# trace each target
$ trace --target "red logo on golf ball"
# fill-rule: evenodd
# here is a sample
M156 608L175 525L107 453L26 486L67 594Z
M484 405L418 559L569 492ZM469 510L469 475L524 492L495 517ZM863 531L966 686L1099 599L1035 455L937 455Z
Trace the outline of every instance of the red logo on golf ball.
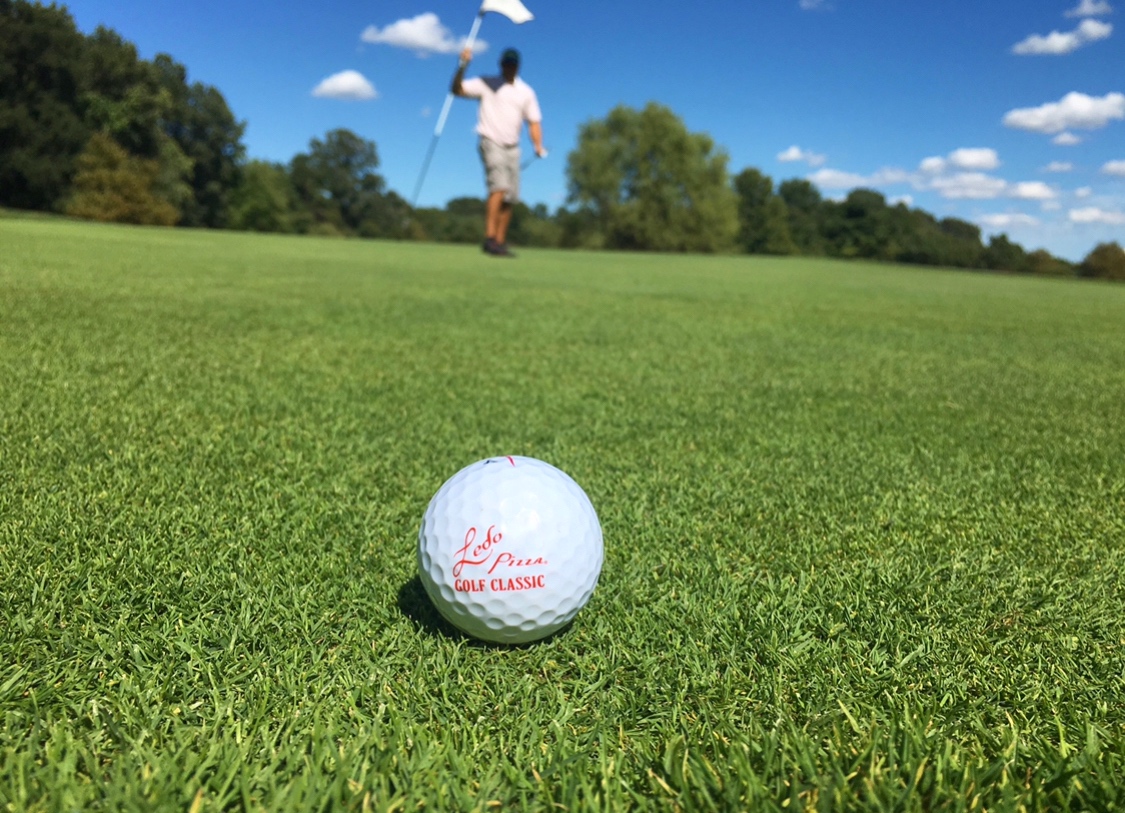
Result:
M542 589L546 586L545 574L508 576L512 568L525 568L545 566L549 563L542 557L520 558L511 553L497 549L504 536L493 525L488 528L483 541L477 542L479 533L475 527L469 529L465 536L463 545L458 551L452 570L455 591L472 593L483 592L487 589L496 592L503 592ZM466 567L474 568L474 578L462 578Z

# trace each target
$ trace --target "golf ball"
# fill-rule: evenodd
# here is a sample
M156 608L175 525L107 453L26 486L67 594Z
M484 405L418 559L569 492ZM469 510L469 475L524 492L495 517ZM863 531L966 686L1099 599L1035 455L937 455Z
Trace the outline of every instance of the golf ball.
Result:
M544 638L569 623L592 596L603 563L603 538L597 515L587 495L566 473L544 462L526 457L500 457L477 462L459 471L440 488L425 511L419 534L418 555L420 578L430 598L443 617L465 633L490 642L516 644Z

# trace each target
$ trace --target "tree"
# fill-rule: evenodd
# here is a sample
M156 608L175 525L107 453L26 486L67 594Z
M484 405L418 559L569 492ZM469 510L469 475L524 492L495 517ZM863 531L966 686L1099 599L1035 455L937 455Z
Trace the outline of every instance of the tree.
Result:
M597 250L605 247L604 235L601 230L597 216L592 208L578 208L574 210L561 207L556 213L555 218L560 230L559 244L562 248Z
M155 161L159 168L153 187L154 193L182 213L194 206L194 191L191 186L195 164L163 129L173 109L171 92L161 85L159 72L154 64L139 59L136 48L111 29L100 27L86 40L81 69L83 88L81 103L85 122L96 132L106 134L131 156Z
M568 157L567 171L570 201L593 214L607 246L622 249L713 252L732 248L738 229L737 203L727 177L727 157L706 134L690 133L672 110L652 102L641 111L619 105L604 119L582 125L576 149Z
M517 245L539 247L559 247L562 234L561 226L552 217L543 203L530 208L522 202L517 202L514 206L511 224L508 234L511 241Z
M1052 255L1044 249L1038 249L1028 254L1027 261L1030 272L1037 275L1060 276L1070 276L1074 274L1074 267L1066 261Z
M162 131L162 120L169 108L170 97L160 84L152 65L139 59L135 47L110 30L100 26L90 37L83 37L65 10L14 0L1 0L0 5L0 203L42 209L62 206L79 154L87 147L92 133L104 133L131 155L160 162L162 196L179 209L183 203L185 158Z
M44 210L53 208L61 202L73 173L75 161L88 142L91 130L82 118L79 101L83 89L79 69L85 42L66 9L18 0L0 0L0 205Z
M986 268L993 270L999 270L1017 272L1026 272L1030 270L1026 253L1022 247L1010 241L1006 234L999 234L991 237L988 246L983 255L983 262Z
M412 207L408 202L394 191L389 191L370 196L367 206L357 232L361 237L372 238L412 239L417 236L417 226L411 221Z
M827 214L823 230L829 244L831 253L841 257L879 259L893 259L898 250L898 243L891 243L894 232L892 219L884 196L879 192L868 189L856 189L851 191L842 203L827 205L821 208Z
M483 199L471 197L460 197L449 200L443 210L429 209L418 210L415 214L420 221L428 239L440 242L448 242L472 244L480 242L482 225L484 221L486 203Z
M139 59L136 48L110 29L99 27L85 42L80 65L81 94L80 105L85 123L94 131L106 133L130 154L148 159L159 159L166 138L160 126L169 110L172 98L162 86L152 65Z
M240 167L246 151L241 141L246 124L236 120L218 89L200 83L188 84L186 68L166 54L158 54L152 64L158 83L167 92L168 104L161 124L165 134L174 140L185 156L192 162L191 183L193 199L183 212L183 225L220 228L225 226L229 215L230 197L240 181Z
M473 197L458 197L448 201L444 209L428 208L414 211L413 216L404 218L422 230L422 238L439 242L449 242L479 245L486 206L485 199ZM531 208L522 202L516 202L513 206L511 225L508 232L509 240L518 246L555 247L560 245L562 230L560 224L550 216L546 206L540 203ZM405 232L402 236L413 239L414 235Z
M1118 242L1110 242L1097 245L1084 259L1079 267L1079 275L1085 277L1112 280L1125 280L1125 250Z
M194 203L194 191L191 185L194 165L193 161L185 155L175 141L161 133L158 139L158 154L156 159L159 169L153 190L157 195L171 204L181 214Z
M790 235L799 252L808 255L821 255L825 253L825 244L820 229L821 211L823 202L820 193L812 183L803 179L790 179L781 183L778 188L778 195L785 203L788 216Z
M288 172L283 165L253 159L243 168L240 185L231 193L229 225L233 229L264 232L291 232L295 230L294 221L295 196Z
M297 154L290 163L290 176L297 201L297 229L303 232L377 237L400 238L416 235L419 227L428 231L425 224L412 221L410 205L396 193L385 191L385 179L375 171L379 165L377 146L345 128L328 132L323 140L311 139L308 153ZM477 233L473 240L479 239L479 220L476 225Z
M295 156L290 165L291 175L299 200L311 214L315 223L328 223L344 231L352 230L358 225L365 188L381 189L381 179L373 176L378 164L376 147L350 131L339 129L328 133L323 141L315 138L310 141L308 153Z
M788 208L782 199L774 195L772 179L756 169L748 168L735 177L733 184L738 200L739 229L738 242L741 248L748 253L786 255L798 253L798 249L790 234Z
M945 218L937 223L944 238L943 244L944 253L939 259L939 264L963 268L980 268L983 264L985 250L981 238L981 231L979 227L971 223L955 218Z
M156 190L160 172L159 161L131 156L107 135L99 133L92 136L86 149L78 158L72 196L65 206L65 212L71 216L108 222L117 222L144 225L174 225L181 215L170 203L159 196Z

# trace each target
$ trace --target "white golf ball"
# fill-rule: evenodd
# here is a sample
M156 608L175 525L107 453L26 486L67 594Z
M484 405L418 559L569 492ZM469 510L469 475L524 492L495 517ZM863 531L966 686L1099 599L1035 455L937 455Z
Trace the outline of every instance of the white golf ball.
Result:
M419 534L418 557L420 578L429 596L443 617L466 634L491 642L514 644L542 639L566 625L590 599L603 564L603 538L597 515L587 495L566 473L542 461L525 457L500 457L477 462L459 471L440 488L425 511Z

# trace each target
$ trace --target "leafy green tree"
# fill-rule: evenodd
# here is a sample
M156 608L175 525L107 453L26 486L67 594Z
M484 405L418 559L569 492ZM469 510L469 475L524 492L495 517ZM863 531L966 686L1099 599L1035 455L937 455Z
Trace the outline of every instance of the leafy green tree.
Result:
M297 154L290 164L290 177L296 195L298 229L312 233L352 235L401 239L416 236L420 225L409 204L395 192L387 191L384 178L375 171L380 164L376 144L346 129L337 129L328 133L323 140L311 139L308 153Z
M848 258L891 259L897 251L897 243L891 242L895 232L890 211L882 194L870 189L856 189L851 191L842 203L825 205L822 209L827 215L823 229L832 254Z
M473 197L460 197L449 200L444 209L428 208L415 211L408 221L413 221L420 227L425 239L441 242L476 244L480 242L481 230L485 216L486 200ZM541 203L531 208L520 201L514 204L508 235L509 241L518 246L557 247L560 243L562 228ZM403 237L412 238L412 234L406 233Z
M1044 249L1038 249L1028 254L1028 268L1032 274L1051 276L1074 276L1075 268L1071 263L1054 256Z
M85 42L80 66L82 86L80 104L86 124L95 131L106 133L129 153L138 157L159 159L165 137L161 125L170 108L171 96L160 85L157 74L150 63L140 60L135 47L107 28L99 27Z
M393 190L369 196L363 216L357 231L360 237L371 238L413 239L416 232L411 218L412 206Z
M559 246L564 248L593 250L605 248L605 239L596 214L591 208L584 208L570 209L563 207L556 212L555 221L558 225L560 230Z
M0 203L38 209L58 207L69 199L67 193L79 154L88 147L92 133L103 133L131 155L158 163L154 194L185 213L197 210L196 191L188 184L198 181L198 162L165 132L179 127L186 109L189 117L200 117L195 104L175 108L176 92L181 99L191 96L180 73L165 84L170 75L138 57L135 47L104 26L85 38L64 9L18 0L0 0Z
M237 121L220 91L198 82L188 85L186 68L166 54L158 54L152 64L159 85L167 93L168 103L162 124L164 133L173 139L192 164L191 184L194 198L183 212L183 225L219 228L226 226L233 192L239 185L241 166L246 151L241 141L246 123Z
M943 260L942 264L963 268L982 268L984 256L984 246L981 239L981 231L979 227L971 223L955 218L944 218L939 223L940 230L948 239L946 245L947 256Z
M608 247L623 249L714 252L732 248L738 229L737 202L728 180L726 152L717 149L709 135L689 132L680 118L667 108L651 102L641 111L619 105L605 119L589 122L581 127L577 147L568 157L569 199L593 215Z
M85 42L66 9L18 0L0 0L0 205L45 210L60 204L74 171L75 161L89 140L91 130L82 117L80 100L83 90L80 66Z
M384 197L385 180L376 172L379 162L376 145L345 129L337 129L328 133L323 140L313 138L310 142L308 152L295 156L290 165L290 174L299 205L304 210L313 226L329 226L343 234L358 234L364 221L378 218L388 202Z
M445 207L445 211L451 215L460 216L465 216L475 218L483 222L485 215L487 203L484 199L473 197L458 197L448 201Z
M815 185L805 179L790 179L781 183L778 188L778 195L786 205L790 235L799 252L806 255L824 255L825 245L821 230L821 224L823 200Z
M1079 267L1079 275L1085 277L1112 280L1125 280L1125 250L1117 241L1098 244L1084 259Z
M519 246L540 247L558 247L561 241L562 229L558 222L552 217L544 204L540 204L530 207L519 201L514 207L512 219L508 234L510 241Z
M449 242L470 244L479 242L485 214L486 203L483 199L471 197L460 197L449 200L443 209L427 209L419 212L424 222L424 228L429 239L439 242Z
M253 159L243 167L240 184L232 191L229 222L230 228L248 231L289 233L295 230L295 195L286 167L282 165Z
M942 231L937 219L929 213L919 209L913 209L901 214L903 221L902 229L903 239L896 259L902 262L924 265L949 265L946 248L948 238Z
M991 237L988 246L983 255L983 263L985 267L994 270L1018 272L1026 272L1030 271L1026 251L1020 246L1010 241L1006 234L999 234Z
M194 176L194 162L163 129L172 112L172 94L161 83L156 65L139 59L136 47L108 28L100 27L86 41L81 63L83 90L80 101L85 121L94 131L108 135L131 156L155 161L159 167L152 191L181 213L193 209L195 202L191 182Z
M144 225L175 225L181 214L157 193L160 170L159 161L132 156L106 134L99 133L92 136L86 149L78 158L72 195L65 207L65 212L71 216L107 222L117 222Z
M194 192L190 183L193 176L193 162L182 151L175 141L161 133L158 139L158 154L156 159L159 168L154 190L157 195L167 201L181 213L194 204Z
M755 168L747 168L735 177L733 184L738 200L739 229L738 242L741 248L748 253L782 255L797 254L798 249L790 234L788 209L784 201L774 194L772 179Z
M887 258L902 262L945 267L976 268L985 267L985 250L980 238L980 229L974 225L957 219L949 218L940 221L927 212L900 204L891 209L891 232L895 247L893 252L888 252Z

